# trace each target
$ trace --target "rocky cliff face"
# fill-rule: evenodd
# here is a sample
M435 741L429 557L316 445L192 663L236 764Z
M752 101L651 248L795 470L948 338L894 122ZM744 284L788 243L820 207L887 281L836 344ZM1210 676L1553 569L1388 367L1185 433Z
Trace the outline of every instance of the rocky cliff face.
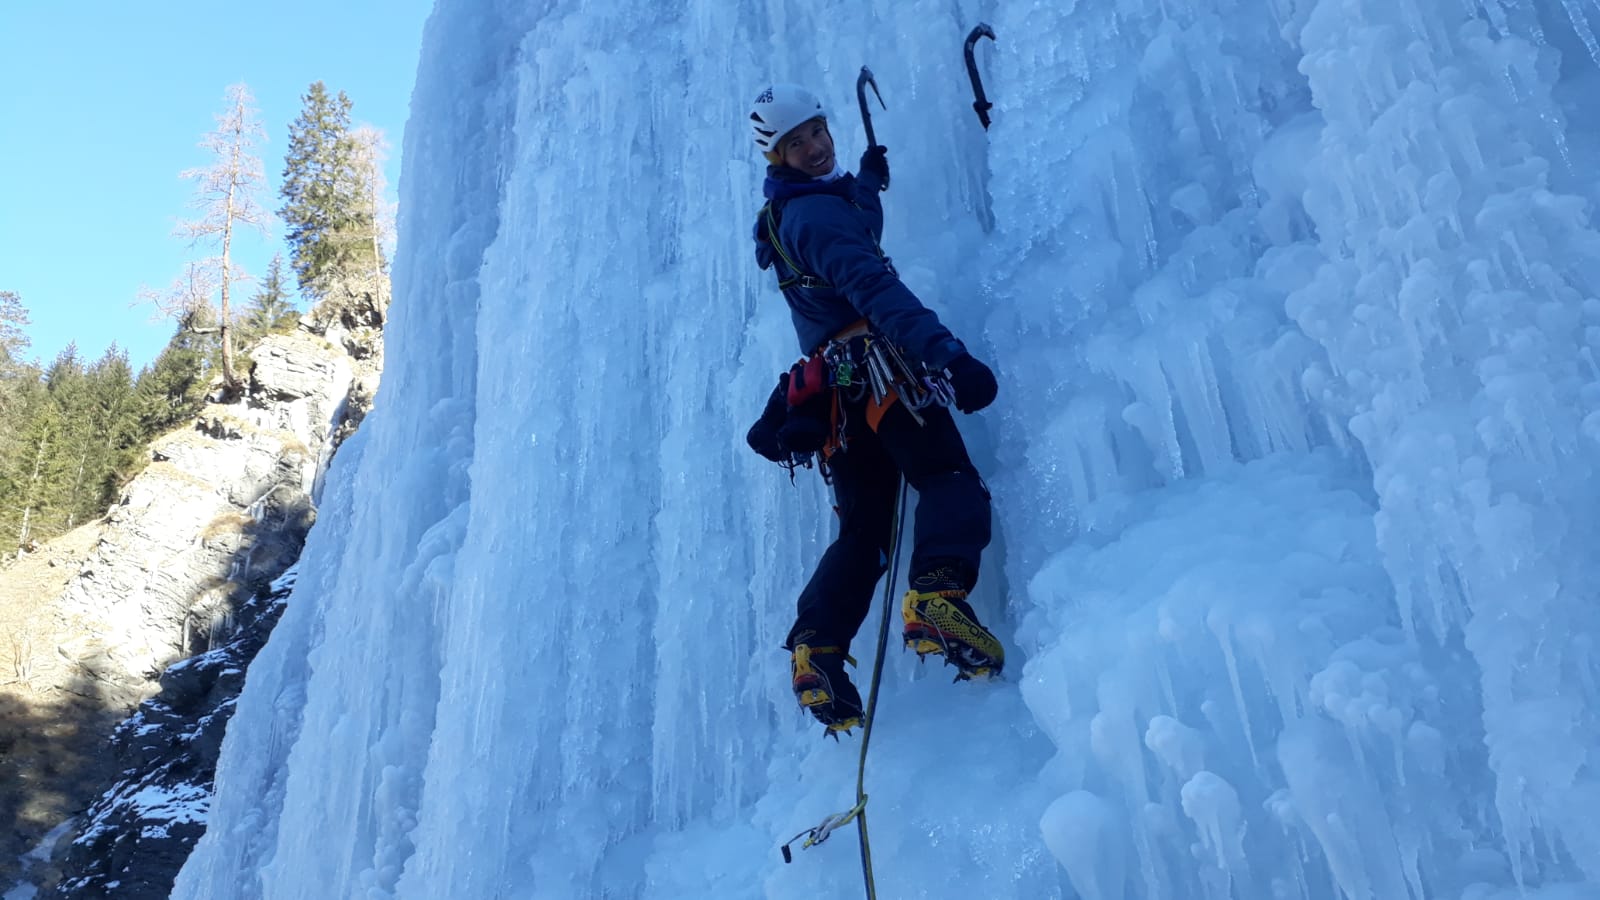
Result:
M222 731L248 664L274 624L287 591L283 577L297 558L315 518L315 497L326 462L370 406L381 367L382 300L373 292L351 291L343 303L324 304L293 334L269 336L248 352L254 364L248 390L234 403L209 405L191 428L169 434L151 446L152 464L126 487L108 516L44 548L58 580L29 580L25 642L13 640L14 669L29 676L0 686L0 785L0 828L0 887L16 880L69 897L165 897L175 873L200 833ZM54 826L89 807L65 842L54 848L35 846ZM13 863L32 846L29 861Z
M314 519L312 489L354 378L346 353L316 335L300 332L268 337L251 353L257 365L249 397L237 404L208 406L192 429L170 434L151 445L152 464L129 484L101 525L100 538L59 601L62 613L76 622L76 635L60 646L63 654L77 663L79 681L66 689L131 706L144 698L164 666L213 645L227 626L228 612L281 574L295 558Z
M223 735L244 682L246 670L280 616L293 584L292 570L269 589L251 596L234 614L235 626L227 642L169 666L159 679L160 691L117 727L111 739L111 751L120 764L120 777L79 816L75 835L56 856L60 869L54 896L80 898L163 898L169 895L176 874L204 831Z

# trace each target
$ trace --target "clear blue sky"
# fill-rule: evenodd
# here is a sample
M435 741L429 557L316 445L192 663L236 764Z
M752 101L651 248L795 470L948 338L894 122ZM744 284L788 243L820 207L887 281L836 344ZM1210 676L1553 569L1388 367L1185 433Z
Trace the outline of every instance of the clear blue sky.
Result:
M165 290L189 259L207 255L172 233L177 220L192 217L193 185L177 176L181 170L209 162L197 143L215 124L228 84L244 81L255 96L268 139L259 149L269 182L263 205L275 211L289 125L300 111L300 98L314 80L347 93L353 101L352 119L384 129L391 146L388 171L391 193L398 182L401 140L419 55L421 31L434 0L276 0L272 3L240 4L171 0L148 4L101 0L73 3L20 0L0 5L0 288L19 292L32 318L30 355L48 361L73 340L84 357L98 358L113 341L128 350L135 369L154 360L173 328L137 300L141 286ZM262 274L273 253L283 248L281 226L274 222L270 236L250 235L235 253L253 274Z

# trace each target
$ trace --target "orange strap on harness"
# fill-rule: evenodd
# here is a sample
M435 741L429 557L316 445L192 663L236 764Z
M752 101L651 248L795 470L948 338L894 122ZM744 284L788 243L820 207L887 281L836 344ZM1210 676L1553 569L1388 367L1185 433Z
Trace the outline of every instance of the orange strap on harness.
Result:
M899 398L899 393L897 389L891 389L889 393L880 401L874 398L869 398L866 413L867 424L872 431L877 432L881 421L887 412Z

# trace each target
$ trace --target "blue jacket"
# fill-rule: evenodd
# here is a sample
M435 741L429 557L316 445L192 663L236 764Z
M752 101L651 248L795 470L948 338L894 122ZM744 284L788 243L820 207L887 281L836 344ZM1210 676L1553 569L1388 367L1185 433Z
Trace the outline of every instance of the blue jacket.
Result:
M821 279L827 287L791 286L783 289L803 354L811 354L837 333L865 316L879 332L934 369L940 369L967 350L900 280L879 246L883 221L880 199L881 181L870 173L827 181L815 180L792 168L771 166L763 190L779 221L777 232L781 248L804 272L795 272L768 241L766 216L758 216L754 231L757 262L763 270L776 266L781 282L805 273Z

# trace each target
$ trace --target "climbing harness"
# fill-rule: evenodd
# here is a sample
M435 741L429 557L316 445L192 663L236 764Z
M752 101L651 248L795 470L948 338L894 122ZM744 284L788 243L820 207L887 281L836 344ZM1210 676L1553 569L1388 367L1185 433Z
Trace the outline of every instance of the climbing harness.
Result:
M793 837L780 848L785 863L792 862L791 845L803 839L801 850L824 843L833 831L855 821L858 827L865 893L868 900L876 900L876 896L865 810L868 797L864 790L865 766L888 641L892 588L899 565L902 524L907 492L907 484L902 477L898 490L899 498L893 522L894 543L890 557L888 575L884 585L881 620L875 660L865 713L861 750L859 755L855 805L848 810L828 816L818 825Z
M965 41L964 50L965 61L975 98L973 105L983 127L987 130L991 122L988 112L993 106L986 98L975 58L975 45L980 38L985 37L997 41L996 35L987 23L979 23L968 35Z
M835 453L848 450L852 410L861 408L867 426L874 431L893 404L900 403L919 426L927 424L922 412L932 406L951 406L955 394L946 376L920 363L912 363L894 343L878 333L863 319L840 331L814 353L797 361L790 371L789 415L806 417L826 427L826 436L821 442L819 468L826 483L832 483L827 463ZM797 454L788 467L792 480L797 466L811 466L812 454Z

